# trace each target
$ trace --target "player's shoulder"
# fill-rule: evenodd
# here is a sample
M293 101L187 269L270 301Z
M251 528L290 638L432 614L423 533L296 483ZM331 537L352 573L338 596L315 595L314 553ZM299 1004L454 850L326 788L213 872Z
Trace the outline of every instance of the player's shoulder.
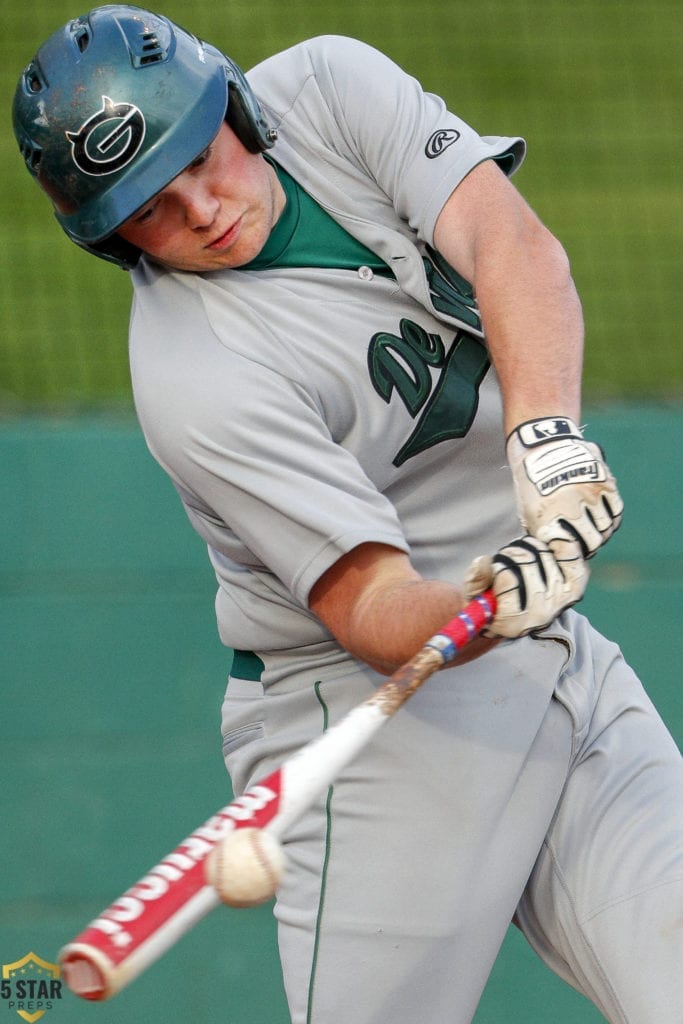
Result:
M375 48L356 37L327 33L308 38L266 58L247 72L249 78L256 77L280 65L296 64L315 67L319 63L343 64L348 61L362 58L370 53L379 53Z
M247 72L247 78L259 97L264 92L273 93L276 85L286 93L295 93L306 80L312 77L321 81L347 76L356 76L363 72L367 73L378 62L389 62L388 58L377 49L357 38L333 34L323 34L302 41L265 59Z

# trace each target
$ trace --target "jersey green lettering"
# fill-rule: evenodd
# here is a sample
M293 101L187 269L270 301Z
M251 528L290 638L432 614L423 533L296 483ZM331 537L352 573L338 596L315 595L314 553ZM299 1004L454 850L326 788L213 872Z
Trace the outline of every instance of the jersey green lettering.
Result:
M478 389L490 365L487 352L483 344L464 332L458 332L447 354L442 338L403 318L400 323L400 337L382 331L372 337L368 352L368 367L373 387L387 404L395 390L413 419L419 416L415 429L392 461L398 467L415 455L447 439L465 436L473 421L478 405ZM430 366L440 370L437 382L433 387Z
M431 299L435 309L477 329L481 330L481 321L472 287L437 251L427 247L427 254L423 259L430 290Z
M430 334L418 325L407 319L402 319L399 326L400 337L383 331L372 337L368 352L368 363L372 385L385 402L389 402L395 388L413 418L429 397L432 382L429 367L443 365L445 350L442 340L438 335Z

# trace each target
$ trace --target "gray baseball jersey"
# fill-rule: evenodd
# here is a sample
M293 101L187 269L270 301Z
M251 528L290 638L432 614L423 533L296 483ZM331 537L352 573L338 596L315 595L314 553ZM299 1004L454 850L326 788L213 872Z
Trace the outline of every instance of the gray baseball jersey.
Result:
M136 406L150 449L173 479L194 528L205 539L218 581L217 618L222 641L253 658L236 658L224 705L224 750L235 790L239 792L371 692L379 677L344 651L308 610L310 587L340 556L362 542L379 541L406 551L423 576L458 581L474 555L493 552L520 532L504 450L500 396L471 289L433 250L434 224L447 198L475 165L493 158L510 174L524 155L521 139L481 137L381 54L353 40L323 38L298 45L255 68L249 78L280 135L272 156L369 257L358 265L333 258L197 275L166 271L143 260L134 274L135 302L131 325L131 360ZM287 839L290 869L277 898L281 956L293 1023L464 1024L471 1019L507 926L514 914L542 958L616 1022L677 1024L681 1007L680 944L664 939L675 887L681 885L683 821L671 813L670 792L681 789L681 756L618 650L571 611L540 635L503 643L479 660L444 671L409 703Z
M380 541L410 551L417 568L426 575L458 580L474 554L492 550L518 533L509 473L505 470L499 397L471 290L427 249L439 210L462 178L479 162L493 156L513 170L524 147L519 139L483 139L379 55L349 40L326 39L288 52L253 73L254 84L279 131L275 157L339 223L380 256L393 274L375 274L366 266L350 270L294 267L202 275L169 274L145 263L134 275L136 295L131 335L133 380L141 421L152 450L174 479L193 524L208 543L220 585L217 605L220 636L228 646L257 650L276 673L277 652L325 641L329 636L306 608L310 587L342 554L364 541ZM360 64L385 86L387 108L365 109ZM330 56L344 76L322 99L319 81L331 75ZM401 130L392 124L396 109L417 104L421 105ZM367 150L353 152L346 140L362 134L367 135ZM394 183L381 178L399 162L407 169ZM330 92L337 106L328 110Z

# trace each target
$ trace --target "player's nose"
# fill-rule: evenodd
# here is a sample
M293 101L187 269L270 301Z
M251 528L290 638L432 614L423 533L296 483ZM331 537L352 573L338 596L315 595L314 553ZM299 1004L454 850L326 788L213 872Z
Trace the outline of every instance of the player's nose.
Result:
M182 199L187 226L193 230L206 228L212 225L218 213L220 206L220 202L205 186L198 182L191 182L184 187Z

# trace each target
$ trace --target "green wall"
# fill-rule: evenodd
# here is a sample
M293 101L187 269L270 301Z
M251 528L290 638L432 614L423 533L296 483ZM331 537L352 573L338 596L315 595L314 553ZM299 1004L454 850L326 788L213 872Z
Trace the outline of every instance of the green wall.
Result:
M681 165L683 161L683 92L680 87L681 5L670 0L380 0L231 0L226 4L202 0L169 0L162 9L226 51L246 68L278 50L318 33L356 35L385 51L483 134L521 134L528 140L529 156L514 182L566 246L584 304L587 328L586 387L592 398L648 398L683 395L683 361L678 338L683 315L683 274ZM29 19L21 0L3 0L0 42L0 152L4 186L0 191L0 411L65 402L80 408L105 401L130 402L125 343L129 287L128 276L68 244L19 158L10 125L10 101L20 72L46 36L87 7L65 0L32 0Z
M9 964L31 950L51 962L60 947L231 796L221 762L218 711L230 659L216 638L213 614L214 580L201 543L187 523L172 486L147 453L136 424L128 418L24 419L0 425L1 505L5 517L0 542L0 631L3 638L0 811L4 835L0 892L0 962ZM622 644L679 741L683 738L683 699L680 686L681 640L676 618L683 576L679 539L681 411L674 407L612 407L587 415L592 434L604 443L626 500L627 516L622 530L596 560L585 608L598 626ZM270 909L243 911L219 909L134 984L109 1004L91 1005L69 994L44 1019L55 1024L158 1024L196 1019L204 1024L286 1024ZM554 1024L590 1024L601 1017L539 964L519 936L511 932L487 990L475 1024L547 1024L550 1005Z

